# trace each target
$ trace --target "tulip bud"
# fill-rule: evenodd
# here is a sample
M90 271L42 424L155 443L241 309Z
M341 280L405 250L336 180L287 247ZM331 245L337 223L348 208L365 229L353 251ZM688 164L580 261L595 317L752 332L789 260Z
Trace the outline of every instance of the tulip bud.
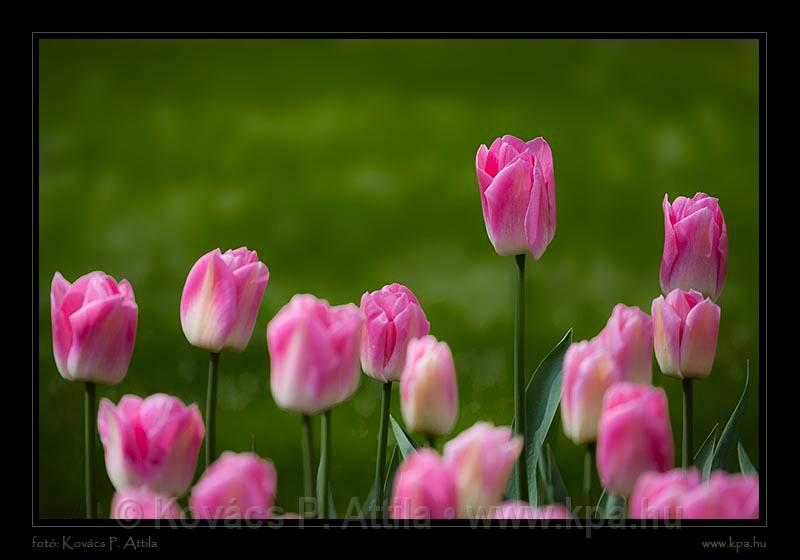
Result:
M377 291L363 294L361 301L361 309L365 318L365 325L360 352L362 368L367 375L383 382L398 381L405 364L408 343L413 339L428 335L430 325L414 294L405 286L398 284L390 284Z
M452 519L456 517L457 509L457 492L455 471L441 459L437 453L430 449L421 449L412 453L398 469L394 479L391 512L391 517L395 519Z
M759 515L759 481L758 476L737 474L729 474L722 471L716 471L711 474L708 482L701 485L685 495L683 502L683 519L757 519Z
M454 426L458 410L458 401L455 372L452 354L448 345L443 342L437 342L435 337L428 335L420 339L414 339L409 343L406 364L400 382L401 409L408 431L434 436L442 436L448 434Z
M652 381L653 332L653 324L651 318L637 307L629 307L619 303L614 309L612 314L605 327L599 336L602 345L618 369L620 380L649 385Z
M188 490L194 474L200 446L204 433L204 425L197 405L186 406L177 398L162 394L154 394L143 400L135 395L124 395L116 407L109 399L101 399L98 416L98 429L104 449L107 473L117 491L143 486L157 492L179 497Z
M270 383L273 396L277 404L283 408L311 415L326 410L350 398L357 388L360 380L359 349L363 320L362 312L353 304L331 307L327 301L318 299L310 295L295 295L287 305L283 307L267 327L267 341L270 354Z
M700 478L697 469L693 468L687 471L680 469L674 469L663 473L657 472L645 472L637 480L629 502L629 517L633 519L676 519L682 517L683 499L688 492L700 486Z
M185 516L173 497L157 493L145 488L129 488L115 493L111 505L110 518L119 520L182 519Z
M478 422L452 440L446 443L444 449L445 461L455 469L457 478L459 517L482 517L499 502L517 458L523 447L522 437L513 435L508 427L496 427L484 422Z
M108 385L118 384L125 377L131 358L136 334L138 310L131 285L124 279L118 284L112 277L102 272L92 272L77 279L74 284L70 283L57 271L52 281L50 297L54 356L59 373L67 380L91 382Z
M483 214L489 238L497 253L501 255L511 255L530 253L534 259L539 259L554 236L556 224L556 207L554 173L551 148L541 136L526 143L510 134L496 139L488 149L481 144L476 156L476 170L480 189Z
M507 501L492 509L492 513L489 518L494 519L513 520L532 519L551 520L555 519L562 520L572 518L566 508L561 504L553 504L541 506L537 508L532 507L529 503L521 501Z
M697 290L713 300L718 298L723 288L727 273L728 243L725 221L717 199L698 192L693 198L678 197L671 206L666 194L663 203L665 231L664 251L660 271L660 282L663 293L667 294L675 289L687 290Z
M596 440L603 399L607 389L618 380L619 376L615 363L604 350L601 340L597 338L590 341L584 341L572 344L565 354L563 365L563 373L561 407L561 415L565 434L576 444L590 443Z
M192 490L189 502L193 517L197 519L266 519L270 516L276 494L277 475L273 463L263 459L252 453L234 453L227 450L205 471Z
M673 465L673 444L666 395L662 388L619 382L609 388L604 397L598 432L597 449L597 468L603 485L609 492L629 496L639 476L646 471L664 472Z
M705 378L709 376L713 365L716 350L720 317L720 308L708 298L703 299L703 295L697 291L683 292L679 290L674 290L665 297L660 296L652 301L652 314L654 322L654 347L657 360L663 373L680 378Z
M224 348L241 352L246 348L253 331L263 293L269 279L269 272L266 266L258 260L257 253L244 247L234 250L229 250L222 254L218 248L198 259L189 273L183 291L180 307L181 324L187 340L194 346L218 353Z

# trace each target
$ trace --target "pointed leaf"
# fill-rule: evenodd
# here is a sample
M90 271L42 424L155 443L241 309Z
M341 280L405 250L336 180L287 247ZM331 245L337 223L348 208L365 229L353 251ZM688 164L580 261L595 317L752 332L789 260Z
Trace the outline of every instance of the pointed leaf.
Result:
M568 504L569 496L559 469L557 463L553 449L548 444L546 447L550 472L549 477L552 489L552 503Z
M626 516L626 501L624 496L609 493L604 489L597 506L597 513L596 517L602 519L624 519Z
M740 470L742 474L757 474L757 471L754 466L741 442L739 442L738 447L738 454Z
M710 473L715 444L716 444L716 437L719 426L718 422L712 429L696 454L693 460L692 464L696 466L702 476L703 480L707 479Z
M409 454L420 447L414 440L399 424L391 414L390 416L390 421L393 433L403 459L407 458Z
M386 503L391 499L391 495L393 488L393 481L396 470L399 465L399 453L398 449L399 447L396 443L392 449L385 477L384 492L384 499Z
M748 360L745 384L742 394L738 403L731 415L721 435L718 443L715 447L711 470L721 469L730 472L735 468L735 458L736 450L739 439L739 435L741 420L747 400L749 392L749 362Z
M516 479L514 469L512 469L511 473L508 479L505 491L503 497L504 501L513 501L518 500L518 494L516 484ZM514 431L515 423L512 419L511 426L512 434Z
M328 485L328 514L327 519L336 519L337 517L334 498L333 496L331 483L329 480ZM318 466L317 479L316 484L317 496L321 495L320 494L320 490L322 485L322 471Z

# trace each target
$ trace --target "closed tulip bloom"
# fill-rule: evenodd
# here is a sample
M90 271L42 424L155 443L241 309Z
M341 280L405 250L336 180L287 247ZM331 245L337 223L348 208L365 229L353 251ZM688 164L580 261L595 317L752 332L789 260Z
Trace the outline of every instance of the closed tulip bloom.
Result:
M520 519L563 520L572 518L566 508L560 504L553 504L541 506L537 508L532 507L529 503L521 501L507 501L492 509L492 513L488 518L495 519L502 519L507 520Z
M107 473L114 487L119 491L135 487L146 487L154 491L174 496L181 496L188 490L194 474L199 450L204 433L204 425L197 404L186 406L177 398L163 394L155 394L143 399L133 395L124 395L116 407L109 399L101 399L98 416L98 429L104 449Z
M665 297L660 296L652 301L652 314L654 322L654 345L656 357L662 372L668 375L680 378L703 378L708 377L712 369L716 350L720 317L720 307L697 291L684 292L680 290L674 290Z
M614 309L610 318L600 335L601 342L605 350L614 362L619 372L620 380L649 385L652 381L653 339L653 325L651 317L636 307L629 307L619 303Z
M241 352L245 349L252 334L262 297L269 278L269 271L263 263L259 262L257 253L244 247L222 253L217 248L201 257L190 270L183 291L180 307L181 324L187 340L194 346L215 352L227 349Z
M421 433L430 436L440 436L448 434L454 426L458 410L458 400L455 371L451 350L445 342L437 342L435 337L429 335L419 339L413 339L408 346L408 356L400 382L401 409L407 428L412 432Z
M184 514L174 498L168 495L160 494L146 488L130 488L115 493L111 505L110 518L119 520L184 519Z
M92 272L80 277L72 285L57 271L52 281L50 296L54 356L58 371L65 379L111 385L119 383L126 375L132 354L137 328L138 309L131 286L126 279L118 283L110 276L102 272Z
M481 145L476 156L476 168L481 197L483 214L489 238L497 253L504 256L529 253L536 259L541 257L554 235L556 224L556 210L555 187L552 153L546 141L540 137L526 143L510 134L495 140L488 149L485 145Z
M365 320L365 325L360 351L362 368L367 375L383 382L398 381L405 365L408 344L412 339L422 337L428 334L430 325L418 301L412 292L404 286L394 283L372 293L365 293L361 300L361 307Z
M359 349L363 320L362 312L352 304L331 307L328 302L309 295L296 295L275 317L269 324L267 330L267 339L270 355L270 381L273 397L280 407L309 415L326 410L350 398L357 388L360 380Z
M456 475L454 469L443 461L436 452L430 449L421 449L412 453L398 469L394 478L391 511L391 517L395 519L454 519L457 513L457 498Z
M606 351L600 339L596 338L590 341L584 341L572 344L565 354L563 365L563 373L561 407L561 415L565 434L577 445L596 441L598 427L604 395L609 387L620 378L615 364Z
M629 502L629 517L633 519L674 519L683 517L683 501L686 494L700 486L701 482L697 469L693 468L686 471L679 469L674 469L663 473L659 472L645 472L638 478Z
M722 471L714 471L707 482L701 485L690 492L684 497L682 510L684 519L757 519L759 515L759 480L757 475L728 474Z
M725 221L717 199L698 192L693 198L678 197L671 206L667 194L664 198L663 205L665 232L664 250L660 271L660 281L662 290L665 295L675 289L688 290L697 290L713 300L717 299L722 291L727 274L728 242Z
M499 502L517 458L522 449L523 443L520 436L514 436L508 427L496 427L486 422L479 422L446 443L444 449L445 461L455 469L456 473L460 517L481 517Z
M663 472L671 468L673 463L673 445L666 394L661 388L620 382L608 389L604 398L598 432L597 449L597 469L604 487L610 492L630 497L638 477L648 471Z
M276 471L272 462L263 459L252 453L234 453L227 450L206 470L192 490L189 502L193 517L197 519L265 519L270 517L275 498L277 479Z

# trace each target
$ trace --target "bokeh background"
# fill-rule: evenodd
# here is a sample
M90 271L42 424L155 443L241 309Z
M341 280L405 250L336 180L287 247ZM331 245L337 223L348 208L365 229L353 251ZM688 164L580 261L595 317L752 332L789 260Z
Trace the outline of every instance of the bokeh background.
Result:
M715 422L724 423L739 398L749 358L753 383L743 427L743 442L753 461L758 462L758 47L755 41L515 40L44 40L40 42L39 383L40 516L77 518L83 515L82 386L62 380L53 364L48 289L55 270L70 280L95 268L132 281L139 306L139 330L129 374L119 386L99 389L99 398L167 392L204 407L208 354L189 346L181 331L178 310L183 281L196 258L214 248L255 248L272 273L251 343L243 354L222 354L218 410L218 448L243 451L255 435L258 453L273 460L278 471L280 506L295 511L301 490L300 418L277 409L269 390L265 325L294 293L311 292L334 303L359 302L362 293L392 282L406 283L422 302L436 336L449 342L455 354L461 406L456 433L481 420L508 425L512 417L513 259L496 256L485 233L474 166L476 148L507 132L525 139L546 136L554 152L558 221L555 238L540 262L528 263L527 368L529 373L570 326L579 340L599 332L616 302L648 308L659 292L658 273L663 241L661 198L704 191L720 198L731 243L728 281L721 298L722 319L715 371L709 380L696 383L696 438L698 446ZM357 394L334 412L333 488L341 515L350 496L365 498L372 481L380 395L378 383L364 377ZM580 496L582 451L562 437L557 447L558 462L572 496ZM660 375L654 362L655 380L669 395L674 435L680 434L680 382ZM107 515L112 492L97 445L100 515ZM396 391L393 414L400 419Z

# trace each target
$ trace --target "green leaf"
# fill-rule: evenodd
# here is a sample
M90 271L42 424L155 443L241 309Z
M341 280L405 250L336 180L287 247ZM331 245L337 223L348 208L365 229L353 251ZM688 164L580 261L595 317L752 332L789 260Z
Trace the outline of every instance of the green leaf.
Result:
M338 517L336 512L335 503L333 495L332 488L330 481L328 483L328 519L335 519ZM317 487L317 495L319 495L320 489L322 482L322 471L318 468L316 489Z
M390 416L390 421L393 433L403 459L407 458L409 454L420 447L413 439L399 424L391 414Z
M596 517L602 519L624 519L626 516L626 500L624 496L609 493L604 489L598 502L597 507L597 512Z
M712 463L711 470L722 469L731 473L735 467L735 456L738 443L741 420L747 400L749 391L749 362L748 360L745 384L741 397L730 417L721 435L718 443L715 448Z
M549 444L546 447L550 473L549 477L552 489L552 503L558 503L566 505L569 499L569 495L558 467L553 449Z
M751 461L746 451L741 442L739 442L738 447L738 452L739 464L741 473L746 474L757 474L757 471Z
M384 499L387 503L391 499L391 495L393 488L393 481L396 470L399 465L399 461L398 444L395 444L392 449L385 477L384 492Z
M703 480L707 479L710 473L711 467L711 461L713 457L716 440L716 435L720 424L716 423L708 435L693 459L692 464L698 468L702 476Z
M569 329L559 342L540 363L526 388L525 394L526 418L526 441L529 487L531 491L530 502L535 506L538 502L538 496L534 495L536 487L536 471L543 444L548 434L560 400L563 358L572 341L572 329Z
M504 493L503 497L504 501L518 500L518 494L516 484L515 469L512 469ZM511 426L511 430L513 434L515 423L512 419Z

